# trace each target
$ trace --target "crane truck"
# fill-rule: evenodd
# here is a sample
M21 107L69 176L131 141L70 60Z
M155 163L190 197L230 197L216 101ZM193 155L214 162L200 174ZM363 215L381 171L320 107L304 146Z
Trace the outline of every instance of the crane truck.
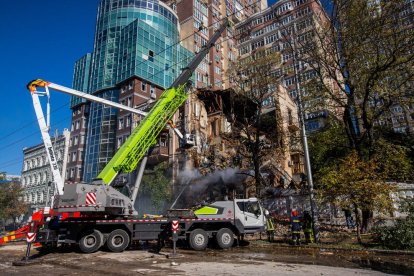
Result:
M31 231L36 234L34 241L44 244L77 244L82 252L89 253L97 251L104 245L112 252L122 252L134 241L158 240L160 244L171 237L173 229L178 233L178 238L187 241L193 250L205 250L210 240L215 240L221 249L232 247L235 236L264 231L266 225L264 211L256 198L217 201L190 212L185 213L172 209L167 216L151 219L139 217L134 205L150 148L156 144L157 137L188 97L187 86L191 75L214 44L228 24L227 20L195 56L170 87L166 89L148 113L69 88L39 79L30 82L27 87L30 91L55 182L56 191L51 208L43 209L32 215ZM92 183L64 184L57 165L56 159L49 135L49 104L46 123L38 96L49 96L49 89L80 97L145 116L129 137ZM110 185L119 173L126 173L134 171L140 162L140 166L136 181L130 196L126 196ZM44 87L44 92L37 90Z

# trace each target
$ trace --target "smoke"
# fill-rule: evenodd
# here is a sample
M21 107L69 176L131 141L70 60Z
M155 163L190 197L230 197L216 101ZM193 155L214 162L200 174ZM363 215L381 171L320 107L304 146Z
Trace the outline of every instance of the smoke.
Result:
M181 172L178 179L179 186L181 187L180 191L171 207L172 208L177 205L183 208L185 208L209 201L222 200L232 192L236 191L240 192L243 191L243 183L247 176L248 175L242 173L236 168L228 168L224 170L218 170L212 173L203 176L197 169L187 169Z

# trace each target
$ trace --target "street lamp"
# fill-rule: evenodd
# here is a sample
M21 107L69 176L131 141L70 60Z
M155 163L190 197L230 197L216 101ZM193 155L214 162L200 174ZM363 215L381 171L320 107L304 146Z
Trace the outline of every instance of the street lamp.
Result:
M311 212L313 223L312 222L313 229L314 239L316 243L319 239L319 224L316 205L314 196L313 181L309 151L307 138L305 126L305 118L303 110L303 105L301 97L301 93L299 81L299 74L298 69L296 65L297 61L296 34L296 22L293 22L293 28L294 26L293 33L294 37L290 39L292 41L293 59L293 67L295 78L295 86L297 93L296 99L297 101L299 121L300 125L301 133L301 137L303 146L307 179L308 186L310 197Z

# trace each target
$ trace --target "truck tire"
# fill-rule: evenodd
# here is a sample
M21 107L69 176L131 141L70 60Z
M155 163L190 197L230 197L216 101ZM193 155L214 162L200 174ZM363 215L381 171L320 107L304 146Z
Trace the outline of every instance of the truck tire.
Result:
M79 246L80 250L84 253L92 253L97 251L102 245L103 236L101 232L97 230L93 230L93 232L89 232L84 234L79 241Z
M130 238L127 232L121 229L116 229L110 233L106 242L106 245L108 249L112 252L121 252L123 251L128 247L130 242Z
M189 243L191 248L197 251L201 251L206 249L208 242L208 236L206 232L202 229L194 229L190 234L189 239Z
M222 249L232 248L234 241L234 233L228 228L223 228L219 230L216 235L216 239L218 246Z

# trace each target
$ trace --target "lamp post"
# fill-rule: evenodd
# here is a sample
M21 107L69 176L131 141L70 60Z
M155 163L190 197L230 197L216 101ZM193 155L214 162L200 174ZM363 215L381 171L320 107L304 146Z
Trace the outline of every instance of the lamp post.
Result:
M308 188L310 196L311 214L313 222L312 224L315 243L319 241L319 224L316 204L315 201L313 185L313 180L307 138L305 126L305 118L303 110L303 105L301 97L301 93L299 81L299 74L298 69L296 65L297 63L296 32L296 22L293 23L294 28L293 33L293 38L289 39L292 41L293 59L293 66L295 78L295 86L297 93L297 98L298 113L301 132L301 137L303 146L305 163L307 178Z

